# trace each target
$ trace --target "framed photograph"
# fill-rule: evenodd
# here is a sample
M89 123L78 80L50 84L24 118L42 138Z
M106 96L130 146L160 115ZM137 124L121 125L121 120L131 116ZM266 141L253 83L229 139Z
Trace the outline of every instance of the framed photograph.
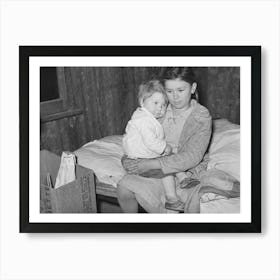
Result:
M261 232L261 46L19 46L20 152L20 232L133 232L137 233L152 232L156 233L243 232Z

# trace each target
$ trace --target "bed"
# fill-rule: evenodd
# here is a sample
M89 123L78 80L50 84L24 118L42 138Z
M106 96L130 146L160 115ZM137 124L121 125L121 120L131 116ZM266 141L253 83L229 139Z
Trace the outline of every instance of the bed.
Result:
M123 156L122 139L122 135L108 136L98 140L95 140L86 144L74 152L77 158L77 163L94 171L96 183L96 194L104 197L113 198L117 198L116 188L119 181L126 173L121 164L121 157ZM230 176L240 181L240 126L232 123L225 119L213 120L213 131L208 151L207 174L211 174L212 170L217 170L226 176ZM211 193L205 193L200 200L200 213L240 213L240 197L229 198L219 195ZM213 178L212 178L213 184L222 184Z

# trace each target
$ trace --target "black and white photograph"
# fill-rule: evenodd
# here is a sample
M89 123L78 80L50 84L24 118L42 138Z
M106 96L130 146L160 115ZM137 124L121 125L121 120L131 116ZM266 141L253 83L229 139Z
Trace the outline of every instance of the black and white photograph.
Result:
M38 138L29 138L31 150L40 148L40 189L33 189L33 180L30 186L30 220L49 222L65 222L64 218L72 222L117 222L149 223L157 221L167 226L169 222L177 223L181 226L190 223L200 223L206 228L207 223L228 222L232 231L241 230L233 223L253 224L252 215L257 215L260 208L258 192L259 182L251 182L249 170L241 175L241 166L250 167L252 153L258 158L260 151L256 141L251 143L251 116L247 106L251 106L251 86L255 89L254 98L256 102L253 118L259 118L258 103L261 92L256 79L251 85L251 77L260 75L258 61L260 57L260 47L199 47L112 47L102 48L36 47L20 46L21 62L24 68L24 57L29 52L30 89L31 115L40 113L40 120L29 119L36 123L34 133L40 133L40 143L35 142ZM251 230L259 230L260 217L255 216L256 223ZM243 122L241 118L240 92L243 93ZM242 129L249 135L240 144ZM254 126L257 142L259 124ZM73 51L80 56L68 56L69 51ZM219 226L211 230L230 230ZM257 165L252 173L258 170L260 162L256 161ZM39 92L40 100L33 97ZM255 66L250 60L255 58ZM32 57L32 51L38 55ZM255 203L251 199L255 194ZM91 57L86 56L91 51ZM49 55L55 53L58 57Z
M140 212L157 213L179 212L190 213L239 213L240 181L240 67L168 67L159 69L146 67L40 67L40 99L41 107L40 148L41 152L40 163L41 193L40 208L43 213L91 212L104 213L108 212L127 213L136 213ZM73 185L66 185L76 180L76 164L89 169L86 176L94 175L95 186L77 182ZM75 195L76 184L82 194ZM55 190L53 199L46 193ZM117 199L114 204L110 203L113 197Z

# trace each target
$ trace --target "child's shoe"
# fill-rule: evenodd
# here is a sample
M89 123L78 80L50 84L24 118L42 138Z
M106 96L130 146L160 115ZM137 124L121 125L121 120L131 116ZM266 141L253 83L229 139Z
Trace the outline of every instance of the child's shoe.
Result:
M186 188L188 189L193 187L201 183L200 182L198 179L188 178L186 178L184 179L180 182L180 188L182 189Z
M165 208L171 210L182 212L184 212L185 204L180 200L173 201L169 200L166 200L165 204Z

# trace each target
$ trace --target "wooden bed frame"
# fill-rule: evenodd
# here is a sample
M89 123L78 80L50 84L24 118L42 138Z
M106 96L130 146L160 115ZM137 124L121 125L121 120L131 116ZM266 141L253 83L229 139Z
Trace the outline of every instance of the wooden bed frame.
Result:
M117 197L117 192L115 187L109 184L104 183L99 181L95 175L95 186L96 190L97 204L99 203L97 202L103 201L111 203L115 205L119 205ZM138 213L147 213L147 211L146 210L142 208L140 204L138 204ZM97 208L99 209L98 205Z
M95 175L95 179L96 193L98 195L106 196L110 197L117 198L117 192L115 187L111 185L104 183L100 182Z

